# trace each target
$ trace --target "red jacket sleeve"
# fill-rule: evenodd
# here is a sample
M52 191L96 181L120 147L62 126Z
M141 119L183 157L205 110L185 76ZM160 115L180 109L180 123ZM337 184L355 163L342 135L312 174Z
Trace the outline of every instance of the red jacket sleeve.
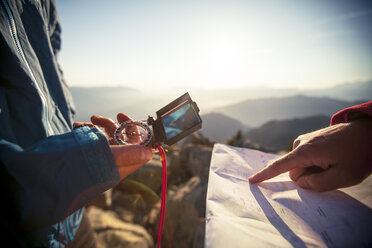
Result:
M340 111L333 115L331 119L331 125L348 122L354 119L357 119L363 117L368 116L372 118L372 101L365 103L347 108Z

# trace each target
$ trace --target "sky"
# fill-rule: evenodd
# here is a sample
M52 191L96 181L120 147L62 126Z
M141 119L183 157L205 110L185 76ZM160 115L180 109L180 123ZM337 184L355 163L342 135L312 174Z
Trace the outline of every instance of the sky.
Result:
M328 87L343 83L372 80L372 1L316 0L309 1L287 0L223 0L105 0L56 0L62 26L62 50L58 58L70 86L122 86L151 90L157 89L190 88L214 89L259 86L278 88L294 87L303 89Z

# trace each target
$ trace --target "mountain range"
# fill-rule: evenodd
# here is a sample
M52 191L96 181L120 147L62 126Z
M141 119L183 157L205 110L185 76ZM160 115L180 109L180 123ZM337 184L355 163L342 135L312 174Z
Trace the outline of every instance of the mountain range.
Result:
M190 90L191 96L197 103L201 111L203 123L202 134L211 140L217 142L224 142L232 137L240 129L245 137L258 144L277 149L286 149L290 142L300 134L328 125L331 115L344 108L367 101L372 99L372 81L359 83L338 85L332 88L303 91L292 89L249 88L203 91ZM122 112L137 120L147 119L148 115L155 116L155 112L179 96L178 91L174 92L170 90L165 93L148 92L127 87L72 87L71 90L77 110L75 121L89 121L91 115L96 114L109 117L115 120L117 113Z
M216 142L226 142L226 140L230 138L235 134L237 130L245 131L250 130L248 126L235 119L229 117L225 115L218 113L210 113L201 116L203 122L202 127L200 132L206 137Z
M243 123L250 126L255 127L259 126L271 120L281 120L307 117L317 115L324 115L329 117L340 110L350 106L362 103L364 101L355 101L351 102L322 97L312 97L301 95L295 95L295 96L276 98L278 97L273 98L251 99L231 105L215 109L214 111L238 120Z
M128 87L71 87L71 91L76 107L76 112L75 121L90 121L90 117L95 114L103 116L109 117L116 121L116 117L117 113L122 112L137 120L142 120L147 119L148 115L155 115L156 111L165 105L167 101L174 100L169 97L164 99L150 94L145 95L142 91Z
M98 114L114 118L118 112L123 112L136 119L146 119L148 115L154 115L156 111L182 94L188 91L193 99L197 102L202 114L214 112L224 113L246 124L250 123L244 118L241 119L239 115L230 115L224 111L224 107L236 104L244 104L244 101L264 99L289 97L297 95L301 95L313 97L331 98L335 100L348 101L355 101L359 100L364 101L372 100L372 80L365 82L342 84L333 87L321 89L303 90L292 88L281 89L277 88L261 87L248 87L224 89L179 89L173 88L157 92L127 87L71 87L71 91L74 98L77 110L76 121L89 121L91 115Z
M275 98L288 97L298 95L302 95L312 97L323 97L346 101L357 101L361 100L365 101L372 100L372 80L369 81L340 84L331 87L316 89L307 89L285 88L275 88L260 86L256 86L222 89L190 89L193 96L200 102L201 108L204 112L215 112L216 108L239 103L250 99Z
M319 115L303 118L297 118L279 121L277 120L270 121L257 128L254 128L248 131L244 135L244 137L254 143L256 143L275 151L291 150L292 146L293 140L297 138L299 135L317 130L329 126L330 120L328 116Z

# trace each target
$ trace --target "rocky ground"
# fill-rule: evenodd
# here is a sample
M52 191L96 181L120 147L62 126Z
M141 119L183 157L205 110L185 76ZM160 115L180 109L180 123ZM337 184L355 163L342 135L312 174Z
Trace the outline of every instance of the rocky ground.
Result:
M100 247L121 247L140 248L155 247L157 234L157 229L160 205L162 166L159 156L157 154L153 160L140 169L133 173L114 188L101 195L87 207L88 216L95 231ZM165 223L162 242L162 247L175 247L180 248L203 247L204 241L206 196L210 161L213 145L209 140L196 133L186 139L182 145L172 145L167 153L168 171L168 186Z

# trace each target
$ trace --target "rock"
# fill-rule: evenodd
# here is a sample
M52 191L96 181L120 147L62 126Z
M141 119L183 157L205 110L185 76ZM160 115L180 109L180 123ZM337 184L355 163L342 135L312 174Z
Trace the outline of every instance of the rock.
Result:
M198 223L202 223L202 225L205 225L204 221L206 206L207 182L203 181L197 176L190 179L187 183L183 185L171 195L169 201L179 201L186 202L189 204L191 204L196 211L198 218ZM195 234L200 233L200 230L195 232ZM204 242L204 237L202 237L202 242ZM204 233L204 228L203 231Z
M159 218L161 204L159 200L149 212L148 215L143 218L143 224L146 229L148 232L153 238L155 240L157 239L157 235Z
M205 231L205 219L204 217L200 217L198 220L197 227L196 225L194 234L192 247L195 248L202 248L204 247Z
M148 215L150 211L156 203L160 201L159 197L152 189L145 185L139 182L127 179L121 181L119 185L114 188L112 196L112 209L120 213L122 217L124 213L128 218L128 211L133 213L133 217L132 221L135 223L145 225L143 218ZM125 214L124 210L127 212Z
M202 181L197 177L195 177L190 179L190 181L194 179L194 178L198 178L199 179L199 183L193 188L193 190L184 196L184 201L186 201L192 204L196 210L198 214L199 217L205 217L206 205L206 204L207 182L203 181Z
M115 247L146 248L153 247L154 243L152 238L142 226L128 223L121 221L113 211L103 211L103 210L93 206L87 208L87 214L91 224L96 234L97 239L98 243L98 247Z
M214 143L209 140L209 139L205 137L199 132L196 132L186 137L181 143L184 145L189 144L196 145L200 145L204 146L213 147L213 145Z
M192 177L188 182L181 186L173 193L168 197L168 201L174 201L172 202L181 201L195 189L200 183L200 178L198 177Z
M209 169L212 151L213 148L209 147L201 146L186 145L180 154L179 159L178 166L186 169L191 176L199 176L203 181L207 181L209 173Z
M186 144L176 153L172 153L176 156L170 156L170 161L168 176L168 183L171 185L179 185L185 182L194 176L199 176L203 181L207 182L208 180L210 161L213 148L212 147L197 145L190 144Z
M194 247L193 244L200 244L200 237L204 238L200 226L200 216L193 202L188 198L200 184L200 177L193 177L186 183L178 188L173 194L168 197L166 209L166 216L164 232L163 243L162 242L163 247L172 247L183 248Z
M168 187L166 214L162 243L162 247L193 248L203 247L204 243L205 215L206 196L212 147L208 141L199 135L194 135L181 145L175 144L166 151L168 166ZM146 234L151 237L151 246L156 241L159 221L162 168L159 154L155 154L154 159L125 179L111 191L111 203L105 202L103 197L101 203L96 205L109 210L104 213L126 225L141 226L146 230ZM130 245L128 240L138 240L138 235L133 238L124 239L121 235L121 228L111 227L107 228L97 228L97 235L103 247L120 247L119 242L125 243L126 247L142 247Z
M207 179L209 174L209 169L212 152L213 148L209 147L191 147L190 152L189 152L186 164L189 170L192 174L194 176L198 176L203 180ZM182 156L181 154L181 158L182 160Z
M126 222L130 223L134 223L135 215L136 214L132 211L126 209L120 206L116 206L115 209L116 214L118 215L120 219Z
M158 156L154 156L154 158L139 169L129 175L126 179L128 179L139 182L147 186L153 190L154 191L158 193L161 191L162 175L162 165L159 157Z
M89 204L86 206L95 206L104 209L108 209L111 207L112 201L112 189L109 189L100 195Z

